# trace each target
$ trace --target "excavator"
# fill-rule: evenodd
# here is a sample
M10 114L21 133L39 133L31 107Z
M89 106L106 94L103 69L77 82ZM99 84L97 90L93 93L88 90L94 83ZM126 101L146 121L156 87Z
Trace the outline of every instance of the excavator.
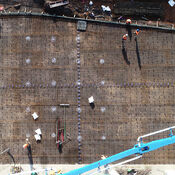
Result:
M175 143L175 135L173 135L173 130L175 127L175 126L174 126L167 128L141 136L139 136L137 140L137 144L132 148L125 151L121 152L109 157L103 159L93 163L89 164L77 169L69 171L70 172L63 173L63 175L80 175L85 174L92 175L99 174L99 172L102 172L117 165L117 166L120 165L133 161L142 157L143 155L144 154L158 149L168 145L173 144ZM154 140L150 142L145 143L143 140L144 138L159 134L163 132L169 132L168 136L164 138L158 140ZM134 156L134 157L114 165L110 166L108 165L111 163L113 163L119 160L129 157L130 156ZM36 170L32 172L45 172L45 175L49 175L49 169L44 169L46 170L40 170L38 171ZM23 173L14 174L17 175L25 175L25 172L21 172ZM55 171L55 175L57 175L60 173L56 172Z

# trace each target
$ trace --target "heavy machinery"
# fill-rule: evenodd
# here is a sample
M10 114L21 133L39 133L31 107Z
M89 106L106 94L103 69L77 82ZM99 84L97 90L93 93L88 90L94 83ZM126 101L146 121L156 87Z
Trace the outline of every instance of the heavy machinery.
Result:
M66 173L63 174L66 175L78 175L89 172L90 171L97 168L97 172L102 166L106 167L109 164L127 157L133 155L137 156L133 159L131 159L131 161L141 157L143 154L148 152L153 151L159 148L175 143L175 135L173 135L173 130L171 130L175 128L175 126L168 128L158 131L148 134L138 137L137 142L139 143L134 146L134 147L130 149L112 156L96 162L85 166L81 168L70 171ZM159 140L151 141L153 142L143 143L143 138L147 137L164 132L169 130L170 132L169 137L164 138ZM95 174L97 173L93 173L91 174ZM126 163L127 161L123 162Z
M64 175L77 175L86 174L93 175L97 174L101 171L103 171L107 169L109 169L109 164L127 157L134 155L135 157L117 164L110 166L110 168L114 166L123 164L141 158L143 154L150 152L162 147L175 143L175 135L173 135L173 130L175 127L175 126L154 132L138 137L137 142L137 144L132 148L125 151L99 161L93 163L74 170L68 172L63 174ZM166 131L170 131L169 136L158 140L156 140L146 143L143 142L143 138L151 136L157 134L159 134ZM47 175L48 175L48 170L41 170L46 173L44 174ZM18 175L26 175L24 171L23 173L18 173ZM57 175L60 173L55 172L55 175ZM32 172L40 172L36 170ZM90 170L95 170L95 172L93 172ZM105 167L102 169L103 165Z

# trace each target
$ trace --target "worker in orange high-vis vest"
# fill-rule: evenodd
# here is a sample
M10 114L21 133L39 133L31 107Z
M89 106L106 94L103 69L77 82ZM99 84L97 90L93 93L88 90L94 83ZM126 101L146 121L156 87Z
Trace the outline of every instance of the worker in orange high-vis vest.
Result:
M26 142L23 146L24 149L28 147L30 143L28 139L27 137Z
M135 29L137 30L133 33L137 35L136 36L139 34L140 30L139 29Z
M23 147L24 149L28 147L29 144L24 144Z
M126 24L131 24L131 19L127 19L126 22Z
M124 34L126 35L123 35L122 39L125 40L127 39L128 35L129 34Z

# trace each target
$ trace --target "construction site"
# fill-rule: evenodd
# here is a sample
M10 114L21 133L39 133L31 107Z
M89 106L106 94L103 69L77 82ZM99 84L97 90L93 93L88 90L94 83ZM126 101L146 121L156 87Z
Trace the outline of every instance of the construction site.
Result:
M30 168L29 164L35 165L40 164L45 166L51 164L55 166L62 164L66 165L87 164L100 160L102 155L108 157L132 148L136 144L139 136L175 126L175 82L174 78L175 68L175 7L171 6L166 1L164 8L160 7L160 11L150 11L157 14L157 18L153 20L150 16L143 15L141 19L140 14L134 19L131 9L131 14L123 15L123 9L129 7L121 6L110 7L115 1L108 1L111 11L104 10L101 16L92 18L93 11L82 17L83 12L79 13L73 11L73 16L69 16L49 13L58 3L51 4L48 12L38 3L31 0L11 2L0 0L0 56L0 159L1 167L8 165L9 169L14 164L26 165ZM175 143L160 149L144 154L142 158L129 164L152 165L175 165ZM161 139L169 136L169 131L144 139L145 142ZM107 1L91 4L87 1L80 1L80 5L91 9L94 4L107 6ZM132 20L129 24L125 23L128 18ZM0 167L0 174L5 175L3 171ZM127 39L121 39L127 33ZM71 2L58 1L64 3L71 4ZM139 34L134 33L139 28ZM149 175L151 171L142 175ZM111 19L115 15L115 20ZM124 171L119 174L124 175ZM9 171L7 174L13 173Z

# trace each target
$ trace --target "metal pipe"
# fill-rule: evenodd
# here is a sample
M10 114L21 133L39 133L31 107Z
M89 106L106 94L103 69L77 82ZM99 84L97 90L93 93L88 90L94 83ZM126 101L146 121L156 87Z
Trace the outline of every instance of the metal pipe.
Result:
M175 126L171 126L173 127L166 128L162 130L156 131L142 136L139 136L137 140L139 147L140 145L140 140L143 138L147 137L160 133L170 130L175 128Z
M114 168L114 167L122 165L130 162L138 159L142 157L142 155L138 156L137 156L133 158L126 160L117 164L113 165L109 167L109 166L101 170L100 168L100 171L104 171L110 169L110 168ZM100 172L96 172L88 174L89 175L94 175L99 173Z
M61 107L64 107L64 140L66 140L66 117L65 112L66 114L65 109L65 108L70 106L70 104L60 104Z
M8 148L6 149L0 153L0 155L4 154L4 153L9 151L11 149Z
M67 107L71 106L69 105L71 104L60 104L60 106Z

